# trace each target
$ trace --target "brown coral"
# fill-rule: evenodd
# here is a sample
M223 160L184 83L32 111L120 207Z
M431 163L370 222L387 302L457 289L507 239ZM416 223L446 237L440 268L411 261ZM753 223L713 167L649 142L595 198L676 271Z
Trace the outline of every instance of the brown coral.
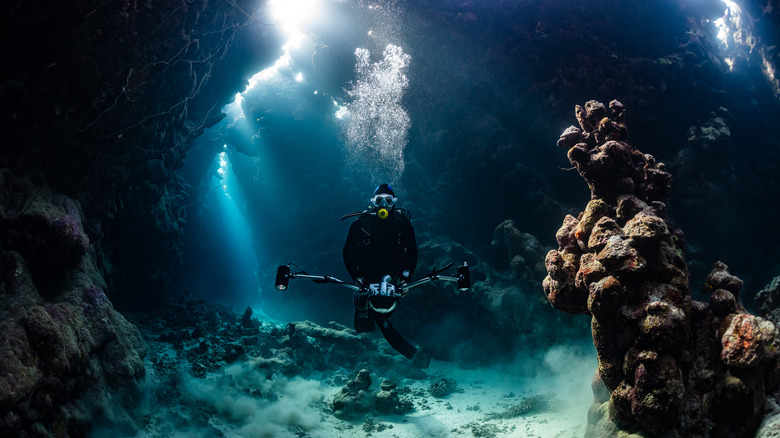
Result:
M591 188L591 199L578 219L568 214L556 236L560 248L548 252L546 259L548 274L543 284L548 299L553 306L566 312L590 314L593 340L599 362L594 392L596 405L590 410L587 436L620 436L620 429L639 429L650 435L705 436L708 429L712 436L751 437L760 423L762 402L767 390L780 383L778 333L772 322L747 314L738 297L743 281L729 273L727 265L717 262L704 287L711 295L709 304L691 300L682 231L675 229L665 213L673 178L653 156L633 149L627 141L624 106L616 101L611 102L612 118L607 117L605 106L593 100L574 109L579 126L567 128L557 145L569 148L567 156Z

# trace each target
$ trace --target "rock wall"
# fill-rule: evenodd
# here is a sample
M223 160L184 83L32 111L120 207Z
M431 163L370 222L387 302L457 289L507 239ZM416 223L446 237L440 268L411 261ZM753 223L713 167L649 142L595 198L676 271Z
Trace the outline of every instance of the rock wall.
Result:
M169 281L165 272L180 262L187 200L185 183L179 171L194 139L224 116L219 109L244 88L249 76L265 67L281 45L274 26L261 24L253 15L265 3L248 1L226 2L167 0L112 2L90 0L71 5L52 1L33 2L11 1L0 6L0 56L7 61L0 75L0 129L4 135L0 166L10 168L21 175L31 170L42 171L50 188L80 201L85 215L85 230L96 250L96 260L110 287L115 304L134 305L139 294L150 300L161 295Z
M106 285L95 264L93 247L83 228L81 209L77 201L60 194L54 194L45 186L14 174L6 168L0 171L0 413L0 436L85 436L93 425L101 423L133 431L138 425L127 409L139 402L145 391L145 367L142 359L147 349L137 328L116 312L106 295Z
M590 411L587 436L614 436L634 432L641 436L658 436L670 433L681 436L753 437L762 419L765 396L778 385L778 331L770 321L748 314L738 300L742 281L729 273L727 265L717 262L704 285L710 294L709 304L691 299L683 233L673 225L665 212L673 177L651 155L642 153L628 144L624 105L617 101L610 102L611 119L604 104L592 100L574 110L579 126L569 127L557 143L568 150L568 158L591 189L591 200L577 218L568 214L556 236L559 248L548 253L545 261L548 274L543 283L548 301L561 311L591 315L592 339L597 350L599 365L594 380L594 404Z
M225 2L170 0L104 2L91 0L77 3L9 1L0 5L0 57L5 60L0 76L0 130L4 133L0 158L0 424L1 436L85 436L96 424L134 432L139 425L129 412L145 392L144 344L137 329L114 310L113 304L146 304L165 296L166 270L180 262L187 201L183 179L178 173L194 138L223 117L219 109L243 88L249 76L264 67L280 45L273 26L261 24L253 14L266 3L249 1Z

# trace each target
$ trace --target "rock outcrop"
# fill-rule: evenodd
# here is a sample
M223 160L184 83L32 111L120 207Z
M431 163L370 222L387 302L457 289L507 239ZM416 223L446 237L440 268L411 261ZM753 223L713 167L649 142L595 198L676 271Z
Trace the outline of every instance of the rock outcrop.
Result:
M591 315L592 338L600 361L594 381L595 401L590 413L587 437L617 436L625 431L652 435L753 437L762 419L765 396L778 386L778 331L771 322L747 313L738 299L742 281L729 273L727 265L717 262L704 285L710 293L709 304L691 299L685 256L684 234L671 223L665 210L673 178L652 155L642 153L628 144L624 106L618 101L610 102L611 118L602 102L590 101L583 107L576 105L575 114L580 127L569 127L557 143L568 150L568 157L591 189L591 199L579 217L567 216L556 236L559 248L547 253L544 291L551 305L565 312Z
M780 276L776 276L755 295L755 304L760 315L770 320L777 325L780 324Z
M66 196L52 193L47 187L4 169L0 173L0 412L0 436L84 436L96 423L133 431L139 426L129 410L139 402L145 390L145 370L143 359L147 349L137 328L116 312L106 295L106 284L95 265L92 246L83 228L81 210L77 202Z
M129 308L164 297L171 281L169 272L178 265L182 256L182 239L188 190L181 169L194 139L225 116L219 109L246 87L246 78L268 64L281 44L271 26L258 26L252 15L263 5L244 0L221 2L175 0L108 3L90 0L68 5L52 1L9 3L0 16L0 53L7 61L0 77L0 129L4 134L0 168L9 168L20 174L33 170L44 174L48 185L58 192L80 201L85 218L84 227L95 249L97 264L112 291L120 291L111 297L116 306Z
M359 418L369 413L390 414L388 413L402 414L411 411L413 407L411 401L400 398L397 383L386 379L382 380L379 390L374 391L370 389L372 382L369 370L361 369L353 380L348 381L334 397L331 404L332 413L338 418L347 420Z

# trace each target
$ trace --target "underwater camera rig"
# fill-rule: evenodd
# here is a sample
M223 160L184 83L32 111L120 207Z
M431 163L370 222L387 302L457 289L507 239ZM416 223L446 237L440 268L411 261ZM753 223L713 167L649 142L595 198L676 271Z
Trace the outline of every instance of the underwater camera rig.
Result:
M468 264L464 261L462 265L457 267L455 276L440 275L453 266L452 262L437 271L436 267L425 277L406 284L396 284L389 275L384 276L380 283L365 284L350 283L328 275L311 275L298 268L299 272L291 272L291 266L295 264L282 265L278 266L275 282L276 289L283 291L288 288L290 279L299 278L309 279L319 284L334 283L352 290L355 294L355 302L367 302L368 317L379 325L381 332L392 347L409 359L414 358L417 348L404 339L393 327L387 319L391 316L401 298L405 297L412 289L437 280L456 282L459 290L464 291L470 289L470 272ZM369 330L373 330L373 322L368 321L371 326ZM356 317L356 329L358 323Z
M402 298L413 289L430 282L440 280L456 282L459 290L464 291L470 289L470 272L468 264L465 262L456 268L456 276L439 275L453 266L454 261L437 271L436 266L427 276L407 284L397 285L391 282L389 276L385 276L381 283L363 285L347 282L328 275L310 275L303 271L293 273L290 268L295 264L282 265L278 266L275 283L276 289L283 291L287 289L290 279L299 278L309 279L319 284L332 283L341 285L352 290L357 293L370 296L375 295L390 296L396 298Z

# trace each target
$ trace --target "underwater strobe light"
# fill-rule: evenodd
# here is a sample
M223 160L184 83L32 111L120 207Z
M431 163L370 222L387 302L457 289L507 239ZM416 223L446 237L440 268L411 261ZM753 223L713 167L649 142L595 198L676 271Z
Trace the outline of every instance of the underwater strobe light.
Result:
M470 271L466 261L464 261L462 266L457 267L457 286L460 291L467 291L470 287Z
M290 275L290 267L286 265L280 265L278 268L275 282L275 286L277 290L283 291L287 289L289 283Z

